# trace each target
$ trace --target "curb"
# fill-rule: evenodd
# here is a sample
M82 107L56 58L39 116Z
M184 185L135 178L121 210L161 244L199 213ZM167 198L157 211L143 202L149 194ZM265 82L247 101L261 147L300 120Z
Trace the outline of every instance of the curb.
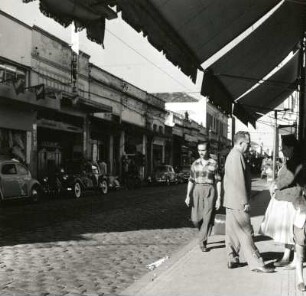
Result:
M155 269L151 271L150 271L127 288L121 292L120 291L119 295L124 296L132 296L137 295L137 293L149 284L156 280L160 277L167 271L171 269L181 261L187 254L187 253L191 252L198 242L198 238L196 236L195 238L191 240L188 244L184 246L177 251L170 255L168 260L166 261L161 265Z

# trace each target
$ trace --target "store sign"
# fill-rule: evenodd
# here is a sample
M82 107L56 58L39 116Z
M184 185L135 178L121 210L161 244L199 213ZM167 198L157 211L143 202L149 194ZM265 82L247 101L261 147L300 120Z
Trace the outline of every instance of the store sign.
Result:
M182 137L183 137L183 132L181 128L177 128L174 126L172 130L172 134L175 135Z
M64 130L72 132L76 132L78 133L82 132L82 128L69 124L64 122L60 122L52 120L45 119L41 119L37 121L38 126L41 127L49 128L53 129Z
M108 112L100 112L98 113L94 113L94 116L98 118L110 121L114 120L113 119L112 113Z
M26 162L28 165L31 161L32 141L32 133L31 131L27 131L26 136L27 137L26 140Z
M33 150L36 151L37 149L37 124L33 124L33 130L32 134L33 140Z
M187 134L185 134L184 137L185 140L191 142L198 142L198 137Z
M160 146L164 146L165 144L165 140L157 137L157 138L154 139L153 144L160 145Z
M40 146L44 147L53 148L60 148L60 146L58 142L44 141L42 141Z

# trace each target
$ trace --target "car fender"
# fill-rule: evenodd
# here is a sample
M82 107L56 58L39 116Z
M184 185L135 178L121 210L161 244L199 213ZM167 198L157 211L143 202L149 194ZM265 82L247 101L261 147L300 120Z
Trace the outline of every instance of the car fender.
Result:
M40 181L39 183L37 180L31 180L29 184L28 191L29 189L28 194L29 196L32 189L34 186L38 186L40 189L41 187Z
M81 185L83 189L87 187L85 185L81 178L77 177L78 178L74 178L72 181L73 185L74 184L77 182L79 182Z
M31 189L32 187L36 185L40 187L41 187L41 185L39 181L35 180L31 180L29 184L29 188Z

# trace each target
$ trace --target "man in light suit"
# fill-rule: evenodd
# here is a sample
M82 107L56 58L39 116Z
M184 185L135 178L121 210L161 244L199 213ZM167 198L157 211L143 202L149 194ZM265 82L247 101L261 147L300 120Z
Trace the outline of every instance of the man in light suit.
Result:
M228 268L234 268L239 266L239 251L241 249L248 264L251 271L262 272L266 273L275 271L274 269L266 267L257 248L254 243L252 234L253 230L251 225L249 212L250 208L249 202L251 190L251 177L245 160L244 155L248 150L250 146L250 136L248 132L237 132L234 137L234 146L227 157L225 164L224 187L224 206L226 209L226 248L228 256Z

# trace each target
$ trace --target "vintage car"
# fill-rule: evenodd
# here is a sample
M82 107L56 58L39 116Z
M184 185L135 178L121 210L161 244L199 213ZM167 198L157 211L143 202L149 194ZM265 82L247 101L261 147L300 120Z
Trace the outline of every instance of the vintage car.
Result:
M164 164L166 165L160 165L155 168L152 175L148 179L148 183L155 184L166 184L164 185L177 184L178 182L177 175L174 170L174 168L170 165Z
M108 194L108 179L106 175L101 174L99 166L95 163L88 161L87 162L81 161L76 161L67 161L61 169L57 172L44 177L42 181L43 191L48 195L57 197L58 196L69 195L75 198L80 198L85 191L94 191L98 192L103 195Z
M183 166L176 169L177 177L179 183L184 183L188 182L190 175L190 169L191 165L186 165L188 166Z
M0 156L0 197L2 201L11 199L28 198L33 202L37 202L39 200L41 191L41 185L36 179L32 178L31 174L28 168L17 160L9 158L5 156Z

